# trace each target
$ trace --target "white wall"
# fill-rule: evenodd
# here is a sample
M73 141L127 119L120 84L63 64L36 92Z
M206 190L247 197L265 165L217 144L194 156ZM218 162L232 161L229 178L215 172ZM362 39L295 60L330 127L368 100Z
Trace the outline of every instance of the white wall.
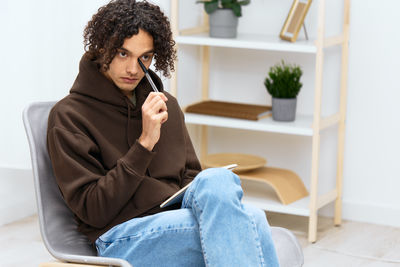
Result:
M400 19L397 11L400 7L400 2L393 0L378 1L368 0L353 1L352 10L349 73L348 117L347 122L345 163L344 176L345 180L344 189L344 217L400 226L400 195L397 190L400 186L400 166L399 162L400 137L400 106L398 102L400 95L399 73L400 69L400 36L396 34Z
M2 200L0 204L0 225L26 216L35 212L34 197L29 149L22 122L22 110L29 102L57 100L67 95L70 88L77 74L79 61L83 53L83 30L88 21L98 8L108 2L107 0L92 0L88 1L74 0L42 0L38 1L24 0L17 1L9 0L0 0L0 76L1 80L0 115L1 130L0 135L0 196ZM168 1L159 1L161 6L169 13Z
M0 73L1 77L0 118L1 131L0 136L0 194L2 200L0 206L1 213L0 225L34 213L35 205L31 172L29 149L22 122L22 110L29 103L33 101L41 101L56 100L66 95L74 80L78 69L78 64L83 51L82 32L86 23L101 4L106 0L88 1L71 0L67 1L42 0L38 1L24 0L19 1L7 0L2 0L0 6L0 21L1 33L0 50L1 56ZM18 211L23 207L23 212Z
M396 192L400 185L400 166L397 162L400 145L400 125L394 116L400 113L400 108L396 101L400 96L400 87L397 81L397 72L400 68L399 35L395 33L400 22L396 13L400 8L400 2L393 0L376 1L368 0L352 0L351 24L346 142L344 173L343 217L348 219L359 220L400 226L400 198ZM56 100L66 95L76 76L80 58L83 52L82 33L84 26L91 16L106 0L87 1L73 0L60 0L22 1L2 0L0 10L0 27L1 31L0 50L1 56L0 73L1 77L0 120L2 127L0 134L0 186L2 218L0 224L10 221L25 214L13 215L12 208L20 197L15 192L26 196L26 203L34 196L29 170L30 164L29 150L22 124L21 111L29 102L41 100ZM299 96L299 113L308 113L312 111L314 68L314 58L300 54L268 53L250 50L218 49L211 50L213 66L219 67L211 73L210 87L220 89L211 91L211 97L220 99L230 95L230 100L253 103L269 103L270 99L262 84L269 67L281 59L301 64L304 70L304 86ZM307 184L309 180L310 154L308 138L277 135L215 128L211 132L214 140L211 144L210 152L225 151L240 151L266 156L269 165L290 167L300 174ZM253 0L251 5L244 8L239 30L243 32L252 32L278 34L292 0ZM199 78L196 74L198 67L195 63L197 50L191 47L181 46L179 66L185 64L181 70L186 79L180 79L182 103L188 102L188 95L196 91ZM337 108L338 98L331 93L338 85L339 60L335 59L341 51L337 49L329 49L327 55L327 66L324 72L325 81L323 114L329 114ZM320 172L326 179L320 185L321 192L329 189L333 184L335 167L328 163L336 159L335 131L329 131L324 134L321 146L322 163ZM337 33L340 28L342 1L328 0L328 33ZM194 1L183 1L181 28L198 21L189 10L195 12L201 10L200 4L193 7ZM309 33L313 37L316 27L316 2L315 0L306 21ZM161 4L163 9L169 12L169 1L152 1ZM34 212L34 206L27 205L26 215ZM248 143L236 142L241 138L252 140ZM233 90L234 85L241 85L242 90ZM24 177L17 182L16 175ZM243 70L232 66L244 66Z

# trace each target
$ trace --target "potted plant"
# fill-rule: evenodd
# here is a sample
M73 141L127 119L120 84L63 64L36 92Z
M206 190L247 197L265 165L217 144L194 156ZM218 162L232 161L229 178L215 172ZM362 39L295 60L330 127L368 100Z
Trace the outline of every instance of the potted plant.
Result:
M209 16L210 32L209 30L210 37L229 38L235 38L237 35L238 18L242 16L242 12L241 7L250 3L250 0L199 0L195 3L203 3L206 12Z
M274 120L279 121L294 121L296 112L297 96L302 86L300 79L302 75L302 69L297 65L286 64L283 60L282 62L271 67L268 75L270 76L266 78L264 84L267 90L272 97L272 116Z

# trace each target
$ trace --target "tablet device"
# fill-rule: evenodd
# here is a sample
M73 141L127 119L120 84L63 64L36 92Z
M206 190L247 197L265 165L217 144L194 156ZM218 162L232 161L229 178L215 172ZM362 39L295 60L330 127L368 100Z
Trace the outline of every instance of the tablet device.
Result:
M178 203L182 202L184 194L191 184L193 182L191 182L178 191L173 195L170 197L160 205L161 208L165 207ZM238 166L237 164L231 164L222 167L220 168L225 168L229 170L232 170Z

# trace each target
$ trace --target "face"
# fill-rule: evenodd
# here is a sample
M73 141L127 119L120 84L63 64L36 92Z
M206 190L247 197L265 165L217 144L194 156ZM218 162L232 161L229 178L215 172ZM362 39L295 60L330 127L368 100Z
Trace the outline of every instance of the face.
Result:
M144 74L138 62L139 58L145 66L149 69L154 53L153 37L149 33L143 30L139 29L139 33L129 38L126 38L121 48L118 49L117 53L110 64L108 70L103 74L109 79L113 81L115 85L119 88L124 95L131 96L133 91L144 76Z

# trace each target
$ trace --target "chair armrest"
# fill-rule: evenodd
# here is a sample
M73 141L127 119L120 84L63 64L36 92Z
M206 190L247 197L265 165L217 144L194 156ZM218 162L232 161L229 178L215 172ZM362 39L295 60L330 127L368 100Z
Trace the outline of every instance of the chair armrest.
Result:
M116 265L104 264L106 265L90 264L73 263L59 262L43 262L45 263L40 263L38 267L115 267L119 266L121 265Z
M108 265L101 265L81 264L71 263L53 262L46 262L48 263L43 263L39 264L39 267L101 267L110 266Z

